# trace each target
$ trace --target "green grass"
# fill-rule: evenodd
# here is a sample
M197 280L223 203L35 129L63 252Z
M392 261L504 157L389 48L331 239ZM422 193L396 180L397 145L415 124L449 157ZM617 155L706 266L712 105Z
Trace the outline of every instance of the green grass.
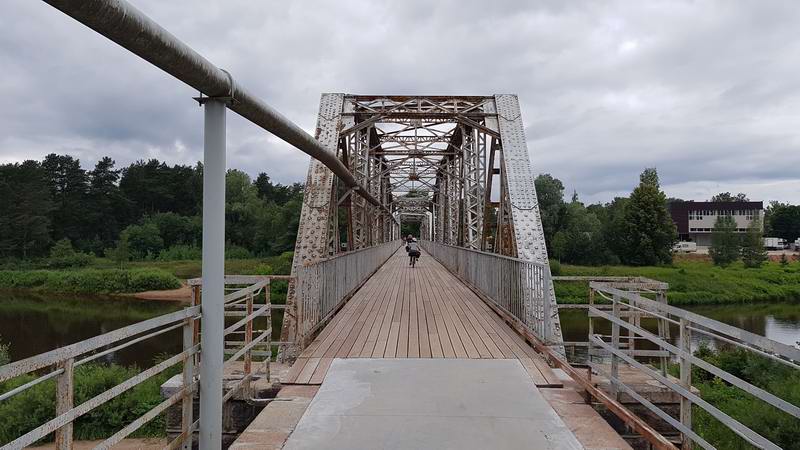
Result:
M785 268L776 263L769 263L760 268L754 269L745 268L738 262L726 268L714 267L709 261L676 261L672 266L657 267L601 266L597 267L562 265L560 274L567 276L641 276L669 283L668 299L670 304L678 305L777 302L800 302L800 263L794 263ZM556 297L560 303L588 303L588 283L572 282L556 282Z
M70 270L8 270L0 271L0 289L30 289L53 292L91 294L127 293L156 290L174 289L180 287L180 280L167 271L151 268L111 269L86 268Z

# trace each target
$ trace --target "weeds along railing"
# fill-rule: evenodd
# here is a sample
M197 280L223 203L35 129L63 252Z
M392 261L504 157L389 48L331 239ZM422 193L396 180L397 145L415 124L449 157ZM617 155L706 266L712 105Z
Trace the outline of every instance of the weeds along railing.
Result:
M638 293L628 291L600 282L590 282L591 294L599 296L611 302L611 311L590 304L589 312L591 316L605 319L611 323L612 335L608 336L593 334L589 335L590 345L608 352L611 358L610 367L590 362L592 369L608 378L614 394L626 393L683 434L683 448L688 449L694 445L707 449L715 449L713 445L697 434L692 428L692 405L701 408L743 439L757 448L766 449L779 449L780 447L708 402L692 391L692 368L697 367L783 412L800 420L800 408L694 355L690 347L692 334L697 333L711 340L744 350L800 371L800 349L790 346L664 303L646 298ZM680 395L680 413L677 419L647 400L625 384L618 371L621 363L643 372L662 385ZM666 352L678 360L680 372L679 380L673 379L648 364L637 359L638 355L624 348L622 342L631 338L649 341L661 351ZM663 338L644 329L631 318L641 313L679 326L678 344L674 345ZM626 336L622 336L622 330L626 330Z
M297 341L301 346L305 346L306 341L318 331L355 292L381 266L397 251L401 244L402 240L396 240L359 250L345 253L298 268L295 273L296 279L297 316L298 320Z
M0 447L3 450L17 449L29 446L54 432L57 450L71 449L73 440L73 423L81 417L109 401L127 392L136 386L174 366L183 364L181 389L102 442L96 445L94 449L108 449L163 413L172 406L181 403L182 422L180 435L168 444L167 448L191 448L193 432L197 430L199 422L193 419L193 403L199 380L199 351L201 344L201 331L200 280L191 280L194 304L180 311L160 316L134 324L73 344L0 367L0 383L21 376L31 374L36 378L6 392L0 393L0 402L24 393L33 387L45 382L55 382L55 417ZM226 367L239 360L244 359L244 374L228 386L223 402L238 392L249 393L251 380L269 375L269 357L265 357L261 368L255 372L251 368L253 353L259 346L265 346L269 355L271 329L269 291L270 277L235 277L226 277L229 292L224 297L226 316L239 319L225 329L226 353L231 355L225 362ZM182 351L144 370L123 382L78 405L74 405L74 368L149 339L165 338L164 334L178 329L182 330ZM260 321L266 321L267 326L257 329Z
M480 292L498 307L516 319L544 343L553 343L549 295L550 275L549 269L546 265L490 253L473 250L430 241L421 241L421 247L447 268Z

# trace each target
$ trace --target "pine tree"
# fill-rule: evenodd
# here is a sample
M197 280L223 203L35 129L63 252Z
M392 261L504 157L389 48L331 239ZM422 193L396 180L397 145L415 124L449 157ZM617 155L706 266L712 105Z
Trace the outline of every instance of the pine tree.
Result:
M718 216L712 231L712 242L709 253L715 265L726 267L738 259L740 252L740 239L736 232L736 224L732 216Z
M633 191L625 207L624 216L624 223L621 231L624 244L623 253L619 255L623 263L634 265L644 265L667 264L672 261L672 247L677 240L677 232L667 208L667 197L660 189L658 174L655 168L649 168L644 170L640 177L640 184Z
M762 225L759 218L755 217L752 221L742 241L741 256L745 267L752 268L758 268L767 260L768 256L763 244L762 229Z

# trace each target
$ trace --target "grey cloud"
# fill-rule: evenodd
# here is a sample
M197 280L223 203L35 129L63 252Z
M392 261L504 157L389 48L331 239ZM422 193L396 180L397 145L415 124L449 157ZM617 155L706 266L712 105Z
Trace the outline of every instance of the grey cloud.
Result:
M605 201L630 191L643 167L658 166L664 187L675 192L707 198L720 186L736 191L750 188L769 199L800 202L800 126L800 93L797 26L800 13L793 1L758 2L496 1L320 2L180 1L133 0L138 7L307 130L313 131L320 92L428 94L487 94L512 91L520 96L534 169L556 175L588 201ZM0 32L0 93L10 107L0 109L0 161L39 157L51 151L74 151L88 164L106 152L123 164L142 157L155 156L177 163L191 163L202 158L202 113L190 99L196 93L43 3L20 0L6 0L0 12L7 20ZM234 115L229 120L229 165L254 174L264 170L281 182L303 181L309 158Z

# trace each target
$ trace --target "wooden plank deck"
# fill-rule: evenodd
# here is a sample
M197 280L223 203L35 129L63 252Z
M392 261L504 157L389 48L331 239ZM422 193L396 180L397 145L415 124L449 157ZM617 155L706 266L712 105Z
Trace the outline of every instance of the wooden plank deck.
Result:
M538 387L561 387L562 383L538 353L529 345L473 292L428 254L423 253L415 268L408 267L408 259L401 248L371 277L302 353L290 370L283 384L321 384L334 358L448 358L519 359Z

